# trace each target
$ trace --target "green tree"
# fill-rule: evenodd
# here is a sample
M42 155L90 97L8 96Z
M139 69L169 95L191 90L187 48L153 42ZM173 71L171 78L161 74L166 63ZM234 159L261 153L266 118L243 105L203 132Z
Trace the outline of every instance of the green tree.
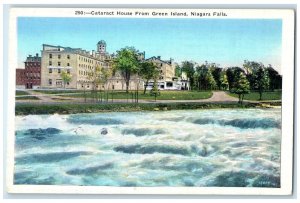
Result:
M194 67L194 63L189 61L184 61L183 63L182 61L182 66L181 68L182 72L185 72L190 82L190 84L191 90L194 86L194 75L195 71Z
M227 68L226 72L229 88L229 89L231 92L235 85L235 84L237 81L240 75L240 73L244 73L244 70L239 67L229 67L231 68Z
M209 69L210 69L216 83L216 85L220 91L221 87L221 76L222 68L218 67L218 65L214 63L213 63L209 65Z
M212 74L212 72L210 68L209 68L206 75L206 79L208 86L210 90L215 89L217 86L217 84Z
M144 91L143 93L145 94L146 92L146 87L147 87L150 80L158 77L159 73L159 71L157 67L154 63L145 61L147 62L142 62L140 68L139 73L141 77L145 80Z
M276 89L282 89L282 76L272 67L273 66L269 64L269 66L267 68L268 73L270 81L269 85L269 89L273 91Z
M198 87L198 90L211 90L216 88L217 86L217 84L212 73L213 68L212 68L209 66L211 65L206 63L196 67L196 71L194 75L197 82L196 86Z
M248 94L250 91L250 86L249 82L246 77L246 75L242 72L240 72L234 87L233 90L233 92L239 96L239 103L242 104L244 98L244 94Z
M152 89L150 94L154 96L155 98L155 102L156 100L158 95L159 96L160 95L159 88L158 90L157 78L154 78L153 88Z
M254 76L255 81L254 82L254 86L256 90L258 90L260 96L259 100L262 100L262 96L263 92L269 88L269 83L270 81L268 72L266 68L263 67L265 66L261 66L258 70L255 71Z
M102 66L98 65L97 65L93 71L89 73L89 80L91 80L93 85L92 86L92 94L94 95L94 99L97 98L97 89L99 89L100 91L101 99L102 101L102 96L101 91L103 85L104 87L104 91L106 90L105 87L105 85L112 74L112 70L111 69L103 68ZM98 88L99 87L101 88Z
M178 65L176 65L175 70L175 76L177 77L181 77L182 73L182 70L180 66Z
M225 71L222 71L220 75L220 85L222 90L228 90L229 86L229 85L226 73Z
M128 93L130 79L132 74L134 74L138 72L139 68L138 51L133 47L125 47L118 51L116 57L114 61L114 68L115 66L116 70L119 70L121 74L125 81L126 87L126 92Z
M60 75L62 79L64 86L65 89L65 85L70 82L71 82L72 78L72 75L66 71L64 70L62 70Z
M197 66L196 69L196 71L194 75L195 77L195 81L197 81L197 84L196 85L199 91L204 89L207 90L208 86L207 79L208 67L204 64L200 65L202 66Z
M244 60L243 68L247 78L250 84L250 89L252 90L256 89L256 83L255 85L256 81L256 75L255 77L256 72L264 65L261 63L259 63L254 61L250 61Z

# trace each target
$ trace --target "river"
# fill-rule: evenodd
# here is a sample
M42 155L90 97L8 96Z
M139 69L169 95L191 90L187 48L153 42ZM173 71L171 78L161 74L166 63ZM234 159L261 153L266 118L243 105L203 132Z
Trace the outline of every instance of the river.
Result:
M189 110L146 112L121 112L86 114L62 115L38 115L16 116L14 184L45 185L73 185L96 186L154 186L243 187L280 187L280 154L281 132L281 109L212 109L208 110Z

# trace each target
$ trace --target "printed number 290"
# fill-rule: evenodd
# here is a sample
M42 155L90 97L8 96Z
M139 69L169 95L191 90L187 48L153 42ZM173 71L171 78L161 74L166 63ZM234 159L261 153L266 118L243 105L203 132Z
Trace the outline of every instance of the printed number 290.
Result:
M83 15L85 13L82 11L75 11L75 15Z

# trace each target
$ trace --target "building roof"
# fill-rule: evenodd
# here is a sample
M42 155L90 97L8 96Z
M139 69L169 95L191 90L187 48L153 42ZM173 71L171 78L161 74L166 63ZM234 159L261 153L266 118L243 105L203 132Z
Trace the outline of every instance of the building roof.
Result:
M40 57L37 53L35 56L30 55L27 57L25 62L41 62L41 55Z
M166 62L166 60L162 60L159 55L158 57L152 56L154 57L151 57L145 60L148 61L157 60L163 63L166 63L170 65L171 64L171 60L167 60Z

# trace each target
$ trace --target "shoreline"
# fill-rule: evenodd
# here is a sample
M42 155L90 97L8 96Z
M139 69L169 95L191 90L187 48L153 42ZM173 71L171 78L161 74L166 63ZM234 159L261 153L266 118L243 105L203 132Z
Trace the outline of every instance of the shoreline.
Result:
M47 103L48 104L40 103L15 103L15 116L28 115L57 114L67 114L90 113L120 112L125 112L158 111L183 110L202 109L215 109L238 108L242 109L249 108L275 108L281 106L281 102L275 101L277 102L267 101L255 102L245 101L242 105L235 102L204 102L168 103L107 103Z

